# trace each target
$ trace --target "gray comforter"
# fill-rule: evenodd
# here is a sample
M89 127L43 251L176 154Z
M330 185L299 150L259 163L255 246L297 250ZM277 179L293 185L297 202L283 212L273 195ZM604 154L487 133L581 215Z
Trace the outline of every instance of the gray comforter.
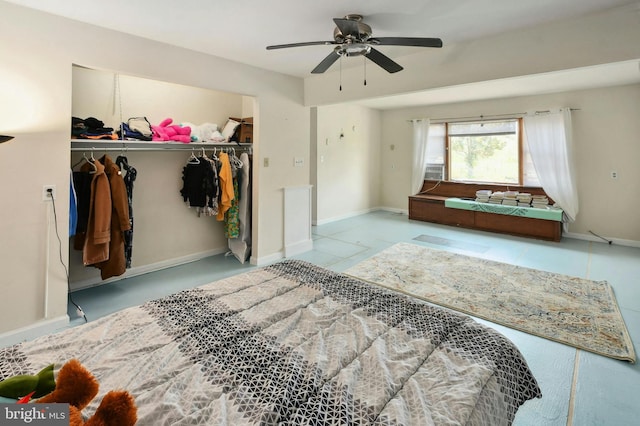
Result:
M0 378L18 374L33 373L52 362L61 363L75 357L95 373L101 383L100 395L85 411L86 415L97 408L101 395L112 389L126 389L134 395L138 406L139 425L272 425L329 425L364 424L397 425L464 424L489 425L510 424L520 404L541 394L538 386L519 350L502 335L466 316L300 261L286 261L143 304L63 332L0 350Z

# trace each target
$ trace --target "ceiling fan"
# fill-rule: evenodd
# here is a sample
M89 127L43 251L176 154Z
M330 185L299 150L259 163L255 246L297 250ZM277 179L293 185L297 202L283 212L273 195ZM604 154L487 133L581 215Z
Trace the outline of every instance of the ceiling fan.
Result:
M341 57L364 56L390 73L399 72L404 68L372 46L400 46L431 47L438 48L442 47L442 40L438 38L402 37L372 37L372 31L370 26L362 22L362 15L356 14L350 14L342 18L333 18L336 25L333 36L335 40L329 41L315 41L266 46L267 50L316 45L335 45L335 49L310 72L316 74L323 73L336 61Z

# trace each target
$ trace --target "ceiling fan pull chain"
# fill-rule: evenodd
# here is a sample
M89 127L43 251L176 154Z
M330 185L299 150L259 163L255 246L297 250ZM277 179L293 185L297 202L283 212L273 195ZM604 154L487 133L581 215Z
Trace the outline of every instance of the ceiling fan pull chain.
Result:
M339 62L340 68L340 81L339 90L342 91L342 54L340 57L340 64Z
M367 60L365 56L363 56L364 72L364 86L368 85L367 84L366 77L366 60Z

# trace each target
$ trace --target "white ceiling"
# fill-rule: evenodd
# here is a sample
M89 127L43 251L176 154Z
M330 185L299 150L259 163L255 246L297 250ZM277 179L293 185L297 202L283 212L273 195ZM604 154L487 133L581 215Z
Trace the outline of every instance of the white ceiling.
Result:
M331 50L332 46L312 46L266 51L266 45L311 41L331 40L335 25L331 19L353 13L361 14L373 30L373 36L440 37L446 45L516 29L595 12L638 1L626 0L432 0L325 0L319 1L301 0L151 0L7 0L13 3L96 25L282 73L303 78L310 76L310 72ZM438 98L440 103L468 99L470 95L480 96L498 82L489 82L471 86L430 90L427 99L416 94L371 101L370 106L378 108L397 107L401 104L424 104ZM379 50L393 58L417 52L416 48L380 46ZM503 82L508 84L501 89L519 95L522 87L532 87L519 78ZM565 73L564 77L574 83L586 76L598 76L598 69L587 69L574 76ZM557 83L545 76L537 76L537 84ZM617 72L630 71L632 64L622 64ZM638 67L635 63L634 76L638 82ZM464 99L459 98L462 92L468 94Z
M361 100L353 103L363 106L383 110L416 106L423 106L457 102L540 94L628 84L640 83L640 61L634 60L595 66L538 74L439 88L412 93Z

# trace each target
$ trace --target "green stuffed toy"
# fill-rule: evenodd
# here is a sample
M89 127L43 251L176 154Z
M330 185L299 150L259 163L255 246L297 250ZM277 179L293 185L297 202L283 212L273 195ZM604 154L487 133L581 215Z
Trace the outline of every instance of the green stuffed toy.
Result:
M14 399L19 399L30 394L34 398L39 398L52 392L56 387L54 371L54 363L43 369L35 375L20 375L8 378L0 382L0 397L4 397Z

